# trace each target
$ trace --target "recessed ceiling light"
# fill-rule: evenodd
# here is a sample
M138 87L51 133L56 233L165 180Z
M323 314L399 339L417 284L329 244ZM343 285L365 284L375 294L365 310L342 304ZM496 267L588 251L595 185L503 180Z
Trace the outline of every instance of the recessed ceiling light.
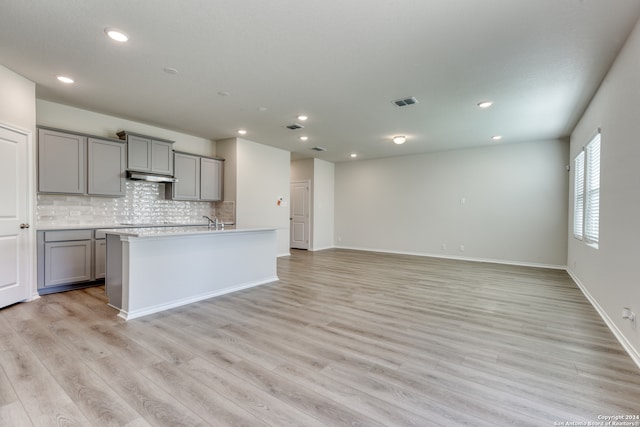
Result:
M247 131L243 129L241 129L237 131L237 133L243 135L247 134Z
M296 117L299 119L297 120L306 121L308 118L308 116L304 115L300 115Z
M163 70L166 73L172 75L176 75L178 74L178 70L174 68L168 67L164 67Z
M230 96L230 92L225 90L222 90L217 93L218 95L223 97Z
M301 135L300 140L305 141L309 140L308 139L308 136L302 136Z
M105 28L105 32L107 36L116 41L120 42L124 42L128 41L129 38L127 34L120 30L113 28Z
M488 107L492 106L493 102L491 101L482 101L477 104L477 106L484 109L484 108L488 108Z
M350 155L351 158L356 158L357 156L357 154L355 153L353 153L351 154Z
M399 145L404 143L405 141L406 143L406 137L404 136L394 136L392 139L394 143Z
M57 76L57 78L60 82L68 84L71 84L75 82L72 78L65 76L59 75L61 76Z
M503 139L502 138L502 136L500 135L495 135L490 138L495 141Z

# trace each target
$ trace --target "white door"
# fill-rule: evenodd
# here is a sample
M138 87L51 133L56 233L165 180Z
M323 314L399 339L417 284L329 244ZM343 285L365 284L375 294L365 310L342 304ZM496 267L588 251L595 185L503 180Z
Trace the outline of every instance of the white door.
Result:
M310 180L304 181L297 181L291 182L290 191L291 198L290 213L290 221L291 225L290 236L290 247L297 249L309 249L310 221Z
M28 202L29 198L27 140L27 135L0 125L0 308L29 298L30 284L28 274L31 263L29 246Z

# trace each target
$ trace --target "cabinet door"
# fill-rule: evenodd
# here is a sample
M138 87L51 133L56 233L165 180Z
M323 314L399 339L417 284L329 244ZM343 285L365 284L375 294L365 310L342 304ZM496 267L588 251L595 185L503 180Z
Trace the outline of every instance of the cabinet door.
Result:
M94 266L95 272L94 276L96 280L97 279L105 278L106 272L106 239L102 239L98 240L95 240L94 261Z
M81 194L86 193L86 137L44 129L39 129L38 134L38 192Z
M91 280L92 246L92 240L86 241L77 241L45 243L44 278L44 286L52 286L87 281Z
M151 162L151 139L144 138L133 135L127 135L127 169L130 170L144 172L151 172L152 167Z
M88 141L88 193L92 195L113 196L125 196L125 145L119 142L89 138Z
M222 200L222 186L223 166L223 162L219 160L205 158L201 158L201 181L200 185L201 191L200 196L201 200L212 201L218 201Z
M178 182L172 184L172 198L176 200L198 200L200 196L200 157L196 156L179 153L174 153L174 159L175 175L178 180Z
M151 172L166 175L174 175L172 149L172 144L167 142L159 141L152 141L151 158Z

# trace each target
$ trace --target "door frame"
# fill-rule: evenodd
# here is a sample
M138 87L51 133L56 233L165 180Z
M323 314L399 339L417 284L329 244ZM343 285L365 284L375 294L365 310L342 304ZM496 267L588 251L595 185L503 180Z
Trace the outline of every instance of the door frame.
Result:
M310 179L304 179L300 180L294 180L290 181L290 188L296 184L304 184L307 188L307 204L306 208L308 216L307 220L308 226L306 229L307 250L311 251L313 247L312 229L313 219L313 214L311 208L312 205L311 200L312 191ZM291 243L293 238L293 217L290 211L290 240L289 245L292 249ZM293 209L294 203L293 196L294 198L293 192L290 191L290 209Z
M36 176L36 160L34 141L34 135L33 131L14 125L8 123L0 120L0 127L5 129L25 136L26 140L26 172L27 180L26 187L27 191L26 200L26 220L30 227L26 230L25 247L21 249L26 256L24 258L26 275L25 279L26 285L25 301L32 301L40 298L37 290L36 281L36 233L35 208L37 201L37 195L35 190Z

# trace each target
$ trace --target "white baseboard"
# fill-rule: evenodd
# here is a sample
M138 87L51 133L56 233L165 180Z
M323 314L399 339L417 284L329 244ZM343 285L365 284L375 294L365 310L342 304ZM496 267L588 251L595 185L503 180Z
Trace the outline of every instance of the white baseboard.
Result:
M340 249L364 251L380 253L384 253L427 257L447 259L455 260L501 264L518 266L531 267L553 269L566 270L567 266L565 265L545 264L514 261L497 259L466 257L438 254L416 252L400 251L387 250L344 246L335 246L335 248Z
M117 316L125 320L130 320L151 314L178 307L211 298L238 291L248 289L257 286L275 282L280 279L276 276L253 282L246 283L239 285L194 296L167 303L129 312L119 309L120 310L119 314ZM118 308L108 304L110 306L117 309Z
M315 247L308 250L312 251L318 251L332 249L336 247L334 246L325 246L321 247Z
M626 338L606 312L599 304L577 277L568 267L566 271L601 317L605 323L635 363L640 369L640 353Z

